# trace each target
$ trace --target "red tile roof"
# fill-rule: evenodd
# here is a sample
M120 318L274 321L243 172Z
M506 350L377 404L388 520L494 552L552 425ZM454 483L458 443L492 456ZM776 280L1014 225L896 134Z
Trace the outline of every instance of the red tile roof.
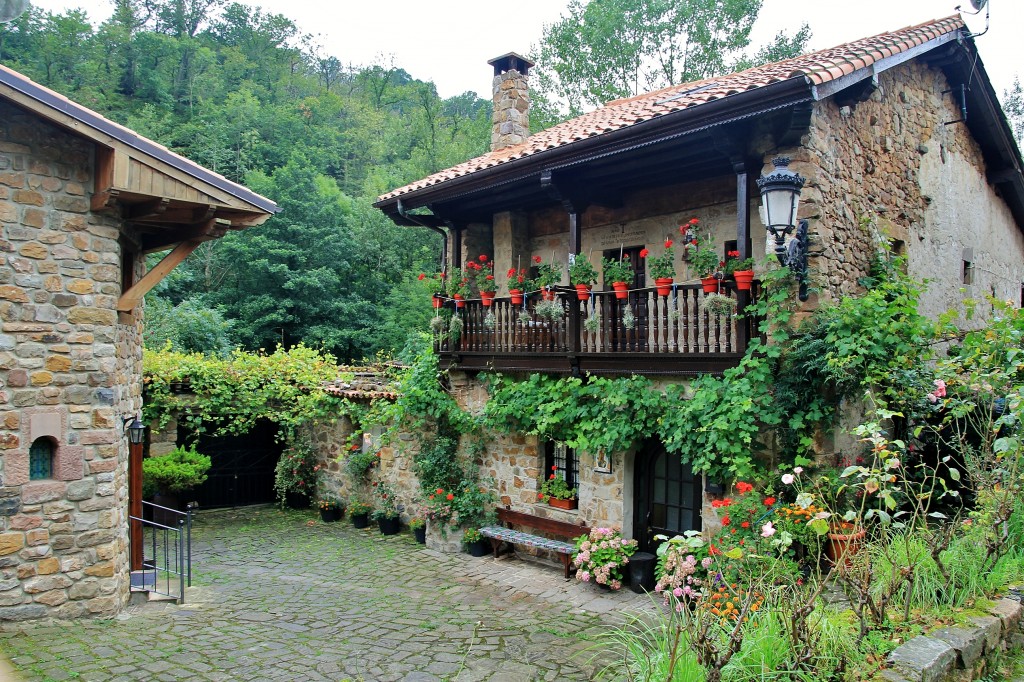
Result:
M434 174L381 196L377 201L384 201L499 165L641 123L654 118L794 78L804 78L809 85L815 86L837 79L892 55L902 53L926 42L965 27L959 13L945 18L859 40L832 48L718 77L674 86L611 102L605 106L530 136L525 142L488 153Z

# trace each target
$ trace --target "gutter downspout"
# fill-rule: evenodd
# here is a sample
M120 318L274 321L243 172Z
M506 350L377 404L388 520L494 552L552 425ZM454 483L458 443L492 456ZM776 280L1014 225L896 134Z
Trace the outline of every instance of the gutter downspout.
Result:
M402 203L401 199L397 199L397 213L403 218L420 226L436 232L443 237L442 251L440 268L441 272L447 272L448 256L449 235L448 231L439 227L426 224L417 219L413 214L407 213Z

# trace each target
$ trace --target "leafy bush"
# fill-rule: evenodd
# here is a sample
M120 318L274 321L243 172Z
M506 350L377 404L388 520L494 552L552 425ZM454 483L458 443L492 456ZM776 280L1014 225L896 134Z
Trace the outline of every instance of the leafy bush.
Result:
M194 488L206 481L211 462L210 457L196 452L195 446L189 448L179 447L167 455L147 458L143 460L144 495L149 496L157 492L180 493Z
M287 493L294 493L311 497L317 488L317 476L320 466L317 461L317 455L310 444L303 442L295 442L283 451L275 469L275 476L274 489L279 502L284 506Z

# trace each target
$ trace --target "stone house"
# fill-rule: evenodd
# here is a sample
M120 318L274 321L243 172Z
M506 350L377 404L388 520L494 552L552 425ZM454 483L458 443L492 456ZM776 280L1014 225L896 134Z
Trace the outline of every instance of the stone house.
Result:
M0 65L0 285L0 621L48 617L113 616L126 603L129 591L128 446L123 425L142 407L142 296L200 244L231 231L258 225L278 210L274 203L77 104ZM147 273L145 255L173 249Z
M679 227L696 218L723 261L729 252L760 260L776 250L759 217L758 176L772 173L774 156L790 157L790 169L805 177L797 216L808 221L812 293L805 306L857 293L880 238L907 257L910 275L932 279L921 306L932 315L958 305L964 297L990 295L1020 303L1024 278L1024 179L1021 156L971 38L958 14L788 60L619 100L537 134L529 135L528 60L513 53L493 60L494 115L491 152L384 194L375 205L399 225L428 228L445 233L449 267L458 268L484 254L493 259L499 292L489 317L479 301L466 301L461 339L436 346L464 406L478 410L487 398L477 374L484 370L565 375L647 375L671 383L738 364L752 330L730 316L706 315L699 306L704 294L692 264L676 259L674 291L666 298L655 293L639 251L661 254L665 238L679 239ZM654 441L616 453L575 453L532 437L492 438L480 470L496 480L502 503L519 510L588 524L620 526L643 544L655 532L674 533L701 526L709 510L704 482ZM630 254L637 275L627 302L617 302L605 281L589 302L578 302L566 287L561 294L564 315L547 323L522 319L508 297L507 269L529 265L535 257L564 265L582 254L600 269L600 258ZM579 510L565 513L536 503L538 480L553 465L579 485ZM744 307L750 294L727 284L723 291ZM622 322L626 307L632 314L632 326Z

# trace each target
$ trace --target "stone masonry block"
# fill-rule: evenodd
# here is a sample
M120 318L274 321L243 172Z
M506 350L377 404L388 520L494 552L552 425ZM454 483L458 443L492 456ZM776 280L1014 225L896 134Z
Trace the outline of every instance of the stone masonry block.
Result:
M915 682L938 682L953 670L957 658L955 650L943 641L924 636L919 636L900 646L891 653L887 660L889 666Z
M972 623L983 631L985 638L985 653L996 651L999 646L1002 626L1000 619L994 616L983 616L971 618Z
M25 541L24 534L20 532L8 532L6 533L0 533L0 556L11 554L21 549L24 545Z
M1002 623L1003 633L1004 637L1018 628L1021 623L1022 614L1024 614L1024 608L1021 603L1013 599L1002 598L990 609L990 613L1000 619Z
M928 635L944 642L954 649L957 655L957 667L969 671L983 655L986 642L986 631L982 628L968 628L952 627L931 631Z

